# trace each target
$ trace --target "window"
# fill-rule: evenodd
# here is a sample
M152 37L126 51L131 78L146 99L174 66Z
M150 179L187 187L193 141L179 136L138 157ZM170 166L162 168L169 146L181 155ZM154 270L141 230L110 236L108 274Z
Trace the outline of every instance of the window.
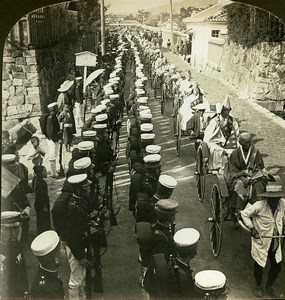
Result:
M218 38L220 33L220 30L212 30L211 35L213 37L214 37Z

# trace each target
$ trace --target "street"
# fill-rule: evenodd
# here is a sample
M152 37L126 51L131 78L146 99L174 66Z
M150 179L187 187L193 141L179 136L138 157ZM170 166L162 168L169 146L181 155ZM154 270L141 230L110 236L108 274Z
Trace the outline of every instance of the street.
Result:
M212 269L221 271L227 276L227 299L253 299L252 290L255 285L253 274L253 261L250 255L250 235L241 229L235 230L231 222L224 222L223 227L223 237L221 254L217 259L212 256L209 237L209 226L206 222L210 214L209 200L212 186L215 182L215 177L207 174L206 183L206 196L203 202L199 202L197 195L196 182L194 175L195 167L194 143L186 137L182 139L181 154L177 157L175 149L175 140L173 132L173 119L171 115L171 103L167 103L165 116L161 116L159 102L153 98L153 92L148 81L147 92L150 98L149 105L153 115L154 132L156 133L155 143L162 146L162 173L173 176L179 183L172 196L179 204L176 220L176 230L186 227L192 227L198 230L201 236L198 246L198 254L192 261L193 276L201 270ZM127 140L125 115L120 138L120 153L115 175L114 200L115 210L120 209L117 217L118 225L111 228L107 223L108 238L108 249L102 257L104 294L100 295L95 294L93 298L116 299L143 299L147 296L139 284L140 266L138 259L138 248L134 230L135 220L128 208L129 176L125 153ZM246 130L255 135L255 142L263 155L266 166L284 179L285 165L285 150L284 121L280 119L280 125L266 116L246 101L238 99L233 90L220 83L215 79L191 70L193 77L205 91L207 99L213 104L223 101L226 93L231 93L234 97L232 104L234 117L238 119L241 130ZM49 193L52 205L59 194L64 179L54 180L48 177ZM37 262L27 245L26 252L30 284L36 270ZM176 55L166 52L164 54L170 62L176 64L178 70L183 74L189 65ZM285 272L283 268L275 287L285 294ZM35 213L33 209L30 227L30 242L36 233L35 221ZM61 269L60 273L66 286L69 269L66 261ZM31 172L31 163L26 160L26 145L20 151L21 161L27 165ZM44 137L41 142L45 149L46 145ZM128 80L124 91L128 94ZM70 152L66 157L66 165L70 157ZM33 198L29 197L32 204Z

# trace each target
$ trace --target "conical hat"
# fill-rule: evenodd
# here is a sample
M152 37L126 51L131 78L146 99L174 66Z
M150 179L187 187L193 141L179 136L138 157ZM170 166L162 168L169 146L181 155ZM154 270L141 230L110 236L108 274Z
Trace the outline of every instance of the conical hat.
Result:
M228 94L227 94L223 102L223 106L228 109L231 110L231 105L230 100L231 96Z

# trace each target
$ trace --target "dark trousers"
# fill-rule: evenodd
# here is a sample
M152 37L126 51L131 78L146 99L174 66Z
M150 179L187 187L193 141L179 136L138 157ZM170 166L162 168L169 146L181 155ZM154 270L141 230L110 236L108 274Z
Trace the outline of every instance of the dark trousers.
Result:
M152 249L150 248L142 248L140 247L139 249L141 257L142 263L141 261L142 267L147 267L149 266L152 252Z
M39 234L43 232L51 229L51 219L50 212L48 211L44 211L38 210L36 211L37 221L37 234Z
M270 268L268 274L268 280L266 285L268 288L272 287L273 284L276 280L281 270L281 262L279 263L277 263L275 257L276 251L272 251L273 247L273 241L268 251L268 258L270 262ZM254 274L257 286L261 286L264 268L260 266L257 262L254 262Z

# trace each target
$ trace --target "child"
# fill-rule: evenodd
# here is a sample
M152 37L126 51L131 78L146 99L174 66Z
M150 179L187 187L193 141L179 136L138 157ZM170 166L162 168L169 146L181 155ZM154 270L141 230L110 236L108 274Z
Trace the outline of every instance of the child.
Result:
M47 178L47 172L45 167L43 166L34 166L33 171L34 169L34 175L32 185L33 190L35 194L35 201L34 205L36 213L37 219L37 233L39 234L47 230L51 230L50 211L50 205L48 193L48 189L47 184L44 178Z
M40 145L40 141L38 137L36 136L32 136L30 140L32 145L28 152L28 160L32 160L34 166L41 166L43 162L43 158L45 155L46 154L44 150L41 149Z
M67 104L65 104L63 110L58 117L60 123L61 121L63 125L63 142L66 148L66 152L70 152L70 147L72 143L73 136L74 130L74 122L73 117L70 111L69 105Z

